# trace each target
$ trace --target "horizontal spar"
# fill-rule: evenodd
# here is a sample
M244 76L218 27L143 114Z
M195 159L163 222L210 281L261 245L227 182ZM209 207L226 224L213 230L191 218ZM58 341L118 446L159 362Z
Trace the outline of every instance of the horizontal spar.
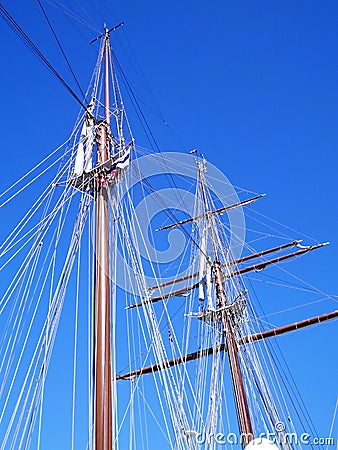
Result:
M259 333L254 334L246 336L240 340L240 344L245 344L254 341L258 341L267 338L273 337L289 332L294 331L313 325L325 322L334 319L338 317L338 310L335 311L303 320L299 322L297 322L279 327Z
M109 29L106 29L104 33L98 36L89 42L89 44L91 44L95 42L105 36L107 32L108 34L113 31L114 31L120 27L124 25L124 22L120 22L119 24Z
M124 379L127 380L141 375L158 372L158 371L167 369L171 367L185 363L204 357L211 355L213 352L218 351L222 352L226 351L226 345L222 344L215 349L212 347L195 352L173 359L166 361L162 363L149 366L121 375L116 375L116 380ZM338 317L338 310L318 316L317 316L297 322L255 334L246 336L239 340L240 345L245 344L253 341L257 341L273 337L327 321L334 319Z
M298 256L327 245L329 243L323 243L305 247L298 251L256 264L249 266L224 274L224 278L228 279L234 276L237 276L252 271L261 271L267 266L281 262L290 258ZM125 309L130 309L141 306L148 303L155 303L171 297L182 296L189 291L198 288L200 281L193 285L173 291L130 305ZM267 252L276 251L290 246L299 245L299 241L293 241L293 242L273 249L267 250L265 252L260 252L259 257L262 253L267 254ZM193 274L176 280L176 283L196 276L199 274ZM158 288L148 288L153 290L168 286L175 282L171 281L158 286ZM222 267L228 267L228 265L222 265ZM235 265L235 261L230 265ZM242 260L249 257L243 257Z
M180 296L184 296L188 291L195 289L199 286L200 282L199 282L187 287L173 291L169 293L160 296L149 298L148 300L144 300L140 302L128 306L124 309L131 309L137 307L139 307L146 304L158 302L170 297Z
M295 252L285 255L266 261L250 266L245 267L229 273L225 275L226 278L246 273L250 271L258 271L262 270L267 266L273 264L278 263L293 257L299 256L306 253L322 247L328 244L328 242L311 246L307 246Z
M280 251L290 247L299 246L301 241L295 239L294 241L262 251L245 256L227 263L227 266L231 266L241 264L249 260L258 258L274 252ZM199 272L194 272L196 273L191 274L172 280L153 286L149 287L148 290L151 291L159 290L159 289L190 279L195 278L199 276ZM221 266L225 268L225 265Z
M264 196L265 196L265 194L261 194L257 196L240 202L217 209L213 211L210 211L196 217L187 219L167 226L162 227L157 229L157 231L160 231L179 227L188 223L199 220L208 216L208 214L213 215L218 214L222 214L223 212L253 203Z

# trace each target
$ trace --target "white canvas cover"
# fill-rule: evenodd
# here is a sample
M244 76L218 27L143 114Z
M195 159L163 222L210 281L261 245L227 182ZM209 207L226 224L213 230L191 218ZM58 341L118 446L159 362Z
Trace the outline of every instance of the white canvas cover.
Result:
M85 172L89 172L92 168L92 154L94 143L94 123L93 118L91 114L87 114L82 128L75 161L74 170L74 176L81 176Z

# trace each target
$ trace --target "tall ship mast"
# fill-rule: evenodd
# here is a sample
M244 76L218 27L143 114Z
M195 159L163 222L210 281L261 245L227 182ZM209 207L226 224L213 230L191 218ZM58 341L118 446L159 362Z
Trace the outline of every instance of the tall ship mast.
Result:
M102 169L95 180L96 204L96 236L95 249L96 257L94 306L96 318L95 323L95 364L94 368L95 384L94 395L95 399L94 420L95 448L101 448L107 450L112 448L112 389L111 385L112 375L111 365L110 328L110 279L109 248L108 209L108 183L106 171ZM109 59L109 34L106 28L104 39L104 104L105 116L104 120L99 126L97 131L98 153L98 165L102 166L110 160L110 138L111 134L110 125L110 118Z
M1 245L2 268L12 270L0 302L3 324L1 343L1 449L49 448L44 434L53 411L46 404L54 395L48 379L54 347L58 348L57 332L62 325L61 317L68 304L74 307L74 358L71 362L71 386L66 389L71 400L70 423L72 449L109 450L121 448L215 449L224 448L255 450L318 448L309 438L317 435L294 386L281 368L282 355L269 344L275 337L338 318L337 310L279 326L263 323L257 312L254 295L250 294L250 277L322 248L328 243L305 244L299 239L274 236L272 246L257 250L244 242L245 212L265 195L242 190L240 196L224 175L196 149L186 152L153 152L135 145L117 74L124 75L110 44L110 36L121 24L105 31L93 41L99 45L98 57L86 95L88 102L81 110L69 140L42 162L39 177L56 170L43 191ZM19 193L15 184L8 198ZM81 396L86 390L86 402Z

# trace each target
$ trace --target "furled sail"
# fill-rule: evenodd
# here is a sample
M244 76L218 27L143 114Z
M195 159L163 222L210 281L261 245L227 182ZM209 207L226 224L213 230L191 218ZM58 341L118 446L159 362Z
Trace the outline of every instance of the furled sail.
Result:
M199 300L203 302L205 298L204 293L204 280L206 261L206 226L204 225L202 232L200 248L200 254L199 275Z
M93 116L89 113L87 113L85 119L82 129L77 151L74 168L74 174L76 177L80 176L84 173L88 173L92 168L92 154L94 143L94 123Z

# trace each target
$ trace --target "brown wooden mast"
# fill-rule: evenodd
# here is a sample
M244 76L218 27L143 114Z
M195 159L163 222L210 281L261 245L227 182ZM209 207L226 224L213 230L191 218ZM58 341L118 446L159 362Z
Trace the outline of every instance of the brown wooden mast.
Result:
M107 182L103 168L96 179L95 215L96 219L96 234L95 249L96 259L94 293L95 328L94 345L95 352L94 357L94 434L95 450L112 450L112 386L110 332L110 275L109 252L108 205ZM109 33L106 28L104 36L104 90L105 120L99 124L97 131L98 166L110 159L109 149L110 143L110 103L109 80Z
M229 312L229 308L226 308L228 301L223 284L224 277L222 272L222 268L219 259L218 251L213 223L213 216L209 208L209 203L206 191L204 175L204 168L200 162L198 165L199 175L203 199L205 207L205 214L208 222L215 260L213 265L213 269L215 280L217 306L221 311L220 318L223 328L227 350L235 402L237 415L241 438L241 443L244 448L254 437L252 424L242 375L238 355L238 345L235 339L231 317Z

